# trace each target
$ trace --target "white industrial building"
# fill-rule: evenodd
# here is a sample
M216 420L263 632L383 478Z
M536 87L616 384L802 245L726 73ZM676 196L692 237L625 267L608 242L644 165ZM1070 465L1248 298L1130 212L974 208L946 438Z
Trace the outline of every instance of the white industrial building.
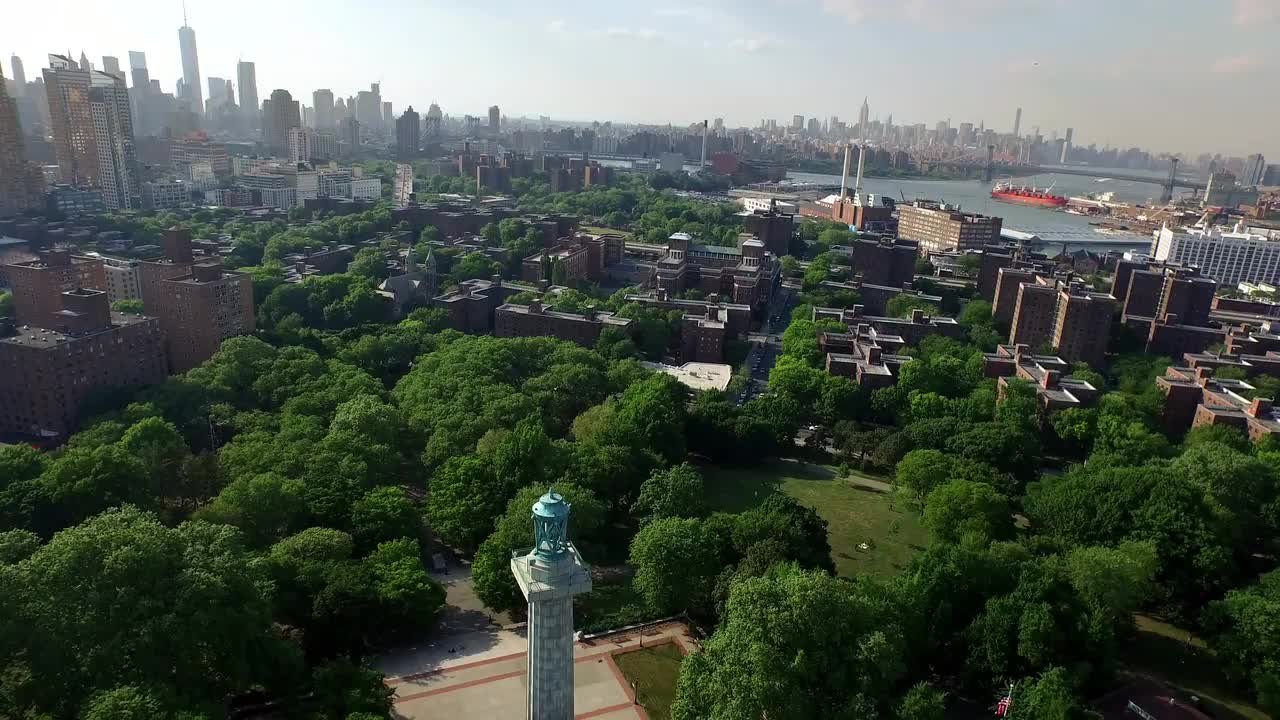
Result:
M1203 275L1215 279L1220 285L1233 286L1242 282L1276 284L1280 279L1280 239L1272 239L1267 236L1243 231L1239 227L1227 232L1218 227L1173 229L1166 226L1159 231L1155 240L1153 256L1155 260L1198 267Z

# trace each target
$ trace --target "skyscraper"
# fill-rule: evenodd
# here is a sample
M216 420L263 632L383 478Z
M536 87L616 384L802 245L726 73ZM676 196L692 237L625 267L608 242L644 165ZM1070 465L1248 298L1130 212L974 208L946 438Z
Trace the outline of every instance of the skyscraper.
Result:
M1252 186L1262 184L1266 171L1266 159L1261 153L1248 156L1240 181L1241 185Z
M237 67L237 74L240 97L240 106L246 119L249 129L255 129L260 126L260 106L256 83L256 69L253 62L239 61Z
M1067 128L1066 131L1059 161L1060 164L1066 164L1068 161L1072 145L1073 135L1073 128Z
M334 95L330 89L319 89L313 92L313 103L317 129L331 129L335 127L334 104Z
M183 85L184 95L180 98L188 101L191 111L198 114L203 112L203 101L195 33L193 29L186 24L186 18L184 13L184 24L179 30L180 49L183 73Z
M278 89L272 92L270 97L264 104L263 120L264 128L264 140L272 152L282 156L288 152L288 132L290 128L301 127L301 119L299 103L293 100L288 90Z
M355 99L355 116L361 125L373 131L381 126L382 115L380 89L379 84L373 83L369 91L359 91Z
M866 96L860 109L859 118L859 137L865 139L868 137L869 122L869 107Z
M383 127L390 128L394 126L394 118L393 114L392 103L388 101L383 101L381 105Z
M102 189L104 205L109 209L126 209L140 207L141 203L138 162L135 147L129 98L124 80L119 76L105 72L90 71L89 101L98 158L98 180Z
M134 113L134 130L137 135L153 135L157 130L156 126L158 118L154 117L153 107L154 101L152 88L144 52L128 51L132 87L129 92Z
M500 118L501 116L499 106L493 105L488 110L488 120L490 132L497 134L500 130Z
M75 62L66 56L50 54L49 67L42 70L47 93L54 148L60 182L77 186L91 186L98 183L98 154L90 105L90 71L78 69Z
M0 218L37 206L42 198L43 180L40 168L27 162L22 137L16 100L8 96L2 70L0 70ZM21 63L15 59L20 69Z
M1016 111L1014 124L1013 129L1013 135L1018 138L1020 131L1020 127L1022 115L1022 108L1018 107Z
M125 76L121 70L118 58L111 56L102 56L102 71L124 80Z
M15 83L15 97L22 97L25 93L26 78L23 64L20 58L14 53L11 57L11 63L14 85Z
M440 135L442 118L442 112L438 104L433 102L430 106L425 116L425 130L427 137L436 138Z
M420 117L411 106L396 121L397 154L400 159L408 159L416 156L418 152L419 142L421 131Z

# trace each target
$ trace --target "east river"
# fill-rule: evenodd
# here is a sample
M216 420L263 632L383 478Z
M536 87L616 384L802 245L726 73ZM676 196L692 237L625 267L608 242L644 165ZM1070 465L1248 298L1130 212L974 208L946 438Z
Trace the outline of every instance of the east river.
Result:
M1089 221L1099 219L1066 213L1062 211L996 201L989 198L992 184L979 180L926 180L863 178L864 191L877 195L887 195L896 201L920 199L942 200L959 206L963 210L1002 217L1004 228L1037 234L1045 241L1044 252L1055 255L1065 243L1068 250L1084 248L1097 252L1150 249L1151 237L1140 235L1106 235L1095 232ZM1017 178L1014 183L1044 189L1052 185L1054 193L1069 197L1113 191L1116 202L1153 203L1162 190L1158 184L1116 180L1106 177L1107 170L1099 168L1095 176L1048 174ZM795 172L788 172L788 180L821 184L838 184L841 176ZM1118 174L1159 176L1159 174L1128 170L1114 170Z

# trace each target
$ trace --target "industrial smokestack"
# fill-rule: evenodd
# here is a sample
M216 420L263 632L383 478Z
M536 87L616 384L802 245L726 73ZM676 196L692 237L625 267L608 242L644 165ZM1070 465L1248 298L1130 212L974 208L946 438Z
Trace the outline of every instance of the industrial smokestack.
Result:
M851 143L846 145L844 156L840 197L840 202L843 204L847 197L847 192L851 160Z
M862 202L862 184L866 151L866 146L864 142L859 148L859 154L856 179L854 191L855 203L861 206Z
M701 154L700 170L706 167L707 157L708 122L704 118L703 125L703 130Z

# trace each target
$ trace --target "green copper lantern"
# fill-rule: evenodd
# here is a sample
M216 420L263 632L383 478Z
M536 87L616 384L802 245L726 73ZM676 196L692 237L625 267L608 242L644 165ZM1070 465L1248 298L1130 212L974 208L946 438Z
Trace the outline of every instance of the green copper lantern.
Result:
M531 554L548 561L558 560L565 555L569 548L567 529L570 506L561 495L552 489L541 497L532 507L532 516L535 533L535 546Z

